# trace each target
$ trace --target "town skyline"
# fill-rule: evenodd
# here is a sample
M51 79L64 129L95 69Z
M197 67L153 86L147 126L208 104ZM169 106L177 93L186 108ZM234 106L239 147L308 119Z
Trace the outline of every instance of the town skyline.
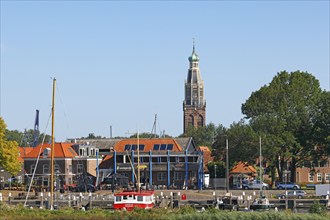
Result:
M188 57L191 55L194 37L197 54L200 58L200 72L205 83L206 123L222 124L227 127L243 118L240 106L248 99L252 92L269 83L278 72L285 70L289 72L298 70L310 72L319 80L322 89L329 90L329 1L311 2L177 2L96 2L1 2L1 68L0 113L10 130L33 129L35 110L40 109L40 132L49 134L50 128L47 124L51 108L52 76L57 79L58 86L55 111L55 131L56 141L63 141L67 138L86 137L90 132L109 138L109 126L113 127L113 136L131 136L126 132L146 132L151 131L156 113L159 121L157 131L165 130L166 134L177 136L183 133L183 116L182 105L184 98L184 83L187 78L189 64Z

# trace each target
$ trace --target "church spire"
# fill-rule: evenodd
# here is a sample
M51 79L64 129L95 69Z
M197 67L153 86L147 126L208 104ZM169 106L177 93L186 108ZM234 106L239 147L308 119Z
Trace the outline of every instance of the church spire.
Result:
M189 66L187 78L185 82L185 99L183 104L184 118L184 133L186 132L188 127L191 126L196 127L194 128L205 126L205 115L206 103L204 97L204 82L202 79L201 74L199 68L199 58L195 50L195 40L193 37L193 50L191 56L188 58L189 62Z

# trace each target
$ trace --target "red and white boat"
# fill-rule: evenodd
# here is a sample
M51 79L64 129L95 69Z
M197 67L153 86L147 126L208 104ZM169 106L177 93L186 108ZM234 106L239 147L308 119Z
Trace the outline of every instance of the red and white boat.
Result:
M118 193L114 194L114 209L125 210L130 211L134 209L135 207L145 209L150 209L154 207L155 202L154 191L149 190L151 191L139 191L141 192L133 191L125 191Z

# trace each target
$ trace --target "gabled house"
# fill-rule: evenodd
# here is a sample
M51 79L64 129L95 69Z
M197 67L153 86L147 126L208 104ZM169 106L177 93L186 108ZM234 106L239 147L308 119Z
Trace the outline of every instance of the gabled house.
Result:
M239 161L230 171L230 177L231 181L230 181L233 185L234 186L242 186L242 182L245 180L249 180L254 178L257 176L257 172L255 168L246 162Z
M76 183L81 178L86 178L87 176L91 176L95 178L96 174L97 158L96 159L97 150L92 150L84 145L79 147L71 143L55 143L54 148L54 172L56 184L61 184L59 185ZM50 186L51 164L51 144L43 144L36 147L24 157L24 167L26 174L27 184L29 184L32 177L34 176L33 180L35 185L40 186L46 190Z
M28 147L19 147L19 154L17 159L21 164L21 171L15 176L13 176L4 169L5 168L0 167L0 189L5 188L5 185L11 185L11 186L19 184L18 185L25 183L24 182L24 174L25 176L24 167L24 157L34 148ZM8 183L11 182L10 184Z
M170 188L168 187L181 188L185 187L194 188L201 188L203 185L203 158L202 153L195 145L192 138L141 138L139 139L134 138L130 139L94 139L77 141L78 144L87 141L92 146L97 146L101 155L105 156L99 168L100 172L100 182L106 177L115 174L119 174L128 177L128 181L133 185L136 184L138 176L138 158L140 161L140 183L146 186L157 188Z

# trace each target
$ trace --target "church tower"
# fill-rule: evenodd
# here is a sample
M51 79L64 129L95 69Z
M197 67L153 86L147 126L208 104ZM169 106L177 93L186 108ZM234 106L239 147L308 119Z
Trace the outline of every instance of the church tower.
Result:
M185 99L183 103L184 121L184 133L186 133L188 127L192 126L196 128L199 127L205 126L206 104L204 97L204 81L202 80L199 68L199 58L195 51L195 46L193 43L193 48L192 55L188 58L189 62L189 66L187 79L185 82Z

